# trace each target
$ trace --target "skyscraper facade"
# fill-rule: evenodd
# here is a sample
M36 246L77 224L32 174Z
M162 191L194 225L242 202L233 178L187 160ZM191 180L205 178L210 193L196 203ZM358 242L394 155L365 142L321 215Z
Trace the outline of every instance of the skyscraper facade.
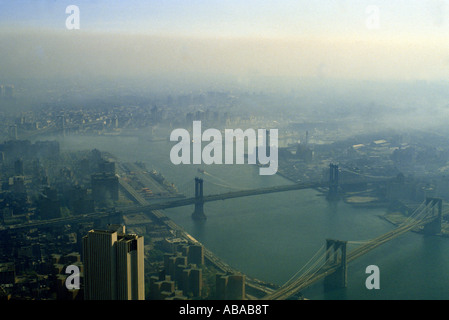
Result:
M126 234L119 230L90 230L87 235L83 237L83 255L85 286L85 300L145 300L144 279L144 244L143 237L132 234Z

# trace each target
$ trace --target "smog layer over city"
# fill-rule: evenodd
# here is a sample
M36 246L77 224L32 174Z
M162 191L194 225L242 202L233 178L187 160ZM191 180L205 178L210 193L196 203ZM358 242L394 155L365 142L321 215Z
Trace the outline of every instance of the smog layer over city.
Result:
M0 300L179 300L173 313L185 315L249 314L270 315L271 300L449 300L449 1L441 0L231 1L12 1L0 0ZM231 301L235 304L206 309L211 300Z

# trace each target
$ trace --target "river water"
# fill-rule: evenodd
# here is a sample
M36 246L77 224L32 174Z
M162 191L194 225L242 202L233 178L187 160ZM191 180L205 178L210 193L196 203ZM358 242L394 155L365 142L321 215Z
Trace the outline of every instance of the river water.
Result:
M336 204L329 204L323 196L314 190L303 190L233 199L205 204L206 222L199 223L191 220L192 207L176 208L164 211L169 217L230 265L248 275L282 285L305 264L324 245L327 238L354 241L368 240L391 230L395 227L378 216L384 214L384 209L355 208L340 201ZM379 247L348 265L348 288L325 291L321 281L302 292L307 298L320 300L329 299L392 299L397 300L408 299L449 299L449 239L435 236L426 236L410 232ZM82 150L95 148L112 153L122 161L143 161L149 169L156 169L188 196L193 196L194 176L203 176L206 194L277 185L290 184L288 180L279 176L260 176L257 167L248 165L214 165L206 167L189 165L176 166L171 164L169 157L171 145L167 142L152 142L134 137L69 137L59 138L62 150ZM368 290L364 284L368 275L364 272L368 265L378 265L380 272L380 290ZM204 168L208 174L198 173L197 168Z

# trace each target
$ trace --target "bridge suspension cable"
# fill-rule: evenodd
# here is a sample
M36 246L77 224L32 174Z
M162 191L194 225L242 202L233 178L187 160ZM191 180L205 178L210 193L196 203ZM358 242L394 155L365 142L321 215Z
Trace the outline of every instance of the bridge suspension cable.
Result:
M189 194L193 194L194 192L194 188L192 187L193 183L193 180L188 180L182 184L177 186L178 191L181 192L186 195Z
M270 299L268 300L278 299L290 294L288 293L298 291L297 287L306 284L318 273L319 273L326 264L332 258L330 254L334 248L330 247L326 250L324 246L322 246L301 270L300 270L275 292L268 296L263 299ZM310 264L310 266L304 271L305 267Z
M287 286L288 285L297 278L299 274L301 274L306 267L320 254L320 252L324 250L325 246L323 245L312 257L306 264L291 277L283 286Z
M331 248L325 250L324 244L315 254L306 264L306 265L297 272L281 287L286 288L295 283L301 282L307 279L309 279L320 270L322 266L327 260L326 258L333 249ZM304 270L307 266L308 268ZM317 268L315 267L320 266Z
M251 189L249 188L244 188L233 186L232 184L225 180L221 178L216 175L210 173L204 170L202 170L201 173L213 179L215 179L219 181L221 183L213 182L210 180L206 180L210 183L219 186L229 188L229 189L240 190Z
M431 202L426 205L424 201L400 226L412 225L416 225L420 223L425 216L426 218L427 213L434 208L435 204L432 204ZM414 220L413 221L413 222L410 221Z
M367 243L373 240L371 239L367 240L359 241L347 241L347 244L350 245L362 245Z
M237 190L242 190L239 188L228 185L221 184L214 182L213 182L209 180L204 180L207 182L213 185L226 188L228 189Z
M407 225L411 220L415 220L418 216L419 215L423 212L426 207L426 206L425 202L422 202L405 220L400 224L403 225Z
M364 177L375 179L376 179L386 180L391 179L395 177L387 176L376 176L365 174L348 169L349 168L340 167L341 170L344 171L351 173L352 173L359 176Z
M301 276L295 281L298 282L305 282L311 279L316 273L320 271L323 266L331 258L329 254L332 252L333 248L331 246L330 248L324 252L310 268ZM313 268L314 268L319 264L320 264L319 268L318 268L312 273Z

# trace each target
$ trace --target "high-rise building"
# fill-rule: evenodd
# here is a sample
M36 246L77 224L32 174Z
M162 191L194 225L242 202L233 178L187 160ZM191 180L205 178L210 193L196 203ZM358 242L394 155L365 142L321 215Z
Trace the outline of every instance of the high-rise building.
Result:
M216 274L216 300L245 300L245 276L238 274Z
M99 168L99 172L101 173L114 174L115 176L116 170L116 166L115 162L106 160L103 160L98 163Z
M143 237L132 234L124 234L124 228L121 230L90 230L87 235L83 237L83 255L85 286L85 300L145 300L144 279L144 242Z

